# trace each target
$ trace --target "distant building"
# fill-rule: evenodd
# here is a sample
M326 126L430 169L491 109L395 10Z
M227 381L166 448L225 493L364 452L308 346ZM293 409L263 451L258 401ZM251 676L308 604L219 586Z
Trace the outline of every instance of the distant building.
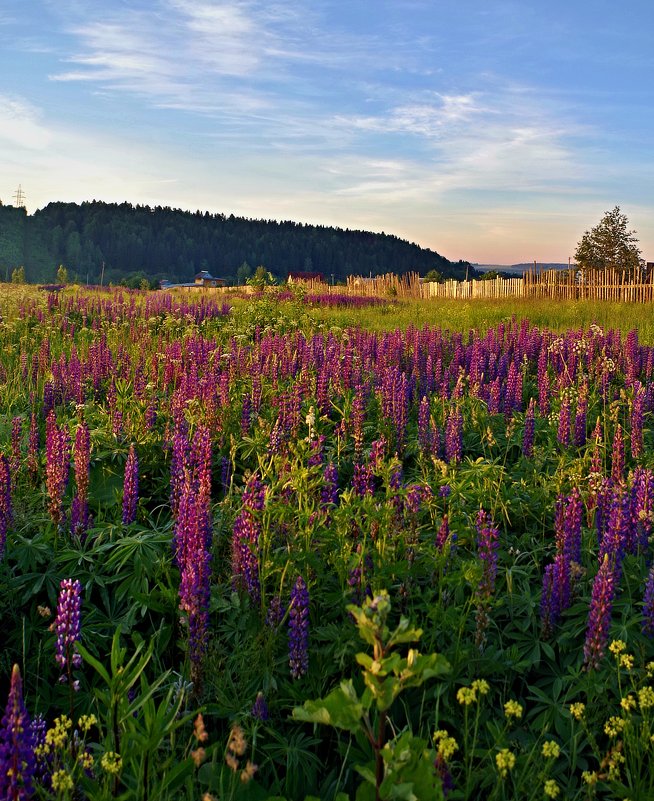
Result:
M210 275L210 273L206 271L201 271L194 276L194 283L196 286L209 287L225 286L225 281L222 279L216 278Z
M162 279L159 283L162 290L181 288L197 288L222 287L226 285L224 279L213 277L208 271L201 271L194 276L194 282L173 283L166 279Z

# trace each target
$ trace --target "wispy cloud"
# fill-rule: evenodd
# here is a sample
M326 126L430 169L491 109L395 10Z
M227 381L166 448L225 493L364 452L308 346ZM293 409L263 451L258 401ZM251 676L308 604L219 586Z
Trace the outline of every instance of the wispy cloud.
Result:
M42 125L40 112L30 103L21 97L4 95L0 95L0 146L5 147L10 147L22 150L43 150L48 147L50 140L50 135L47 129Z

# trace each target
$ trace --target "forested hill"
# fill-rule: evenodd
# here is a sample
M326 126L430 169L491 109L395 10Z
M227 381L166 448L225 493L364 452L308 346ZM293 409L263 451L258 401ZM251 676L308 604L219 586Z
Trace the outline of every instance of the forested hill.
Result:
M23 266L27 280L33 282L53 281L59 264L66 266L70 277L85 282L98 283L104 262L104 282L137 282L142 276L154 281L165 278L175 281L189 281L200 269L230 281L242 280L260 264L280 279L285 279L290 271L322 272L326 280L343 279L349 274L372 274L438 271L446 277L465 277L467 262L452 263L437 253L391 235L273 220L258 220L198 211L194 213L166 207L134 206L128 203L115 204L93 201L80 204L55 202L29 216L22 208L0 205L0 279L5 278L15 267Z

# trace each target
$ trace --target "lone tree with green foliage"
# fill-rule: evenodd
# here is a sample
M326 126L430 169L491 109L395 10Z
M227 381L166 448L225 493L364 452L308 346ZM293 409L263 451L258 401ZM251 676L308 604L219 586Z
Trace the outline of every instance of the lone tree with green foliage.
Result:
M582 270L591 269L605 270L610 268L615 269L630 276L635 276L644 266L635 231L628 230L628 220L626 215L622 214L618 205L611 211L606 212L599 224L585 233L577 246L575 257L576 263Z

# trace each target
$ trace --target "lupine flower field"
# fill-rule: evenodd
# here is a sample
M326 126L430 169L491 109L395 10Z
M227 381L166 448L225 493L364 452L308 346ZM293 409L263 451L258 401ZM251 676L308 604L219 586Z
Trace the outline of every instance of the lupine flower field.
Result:
M4 285L0 302L0 600L3 639L0 664L0 799L275 799L332 801L394 799L654 799L654 450L654 347L618 319L571 328L549 327L508 312L501 321L469 328L448 317L423 325L391 325L406 314L399 300L269 291L250 297L70 288L52 291Z

